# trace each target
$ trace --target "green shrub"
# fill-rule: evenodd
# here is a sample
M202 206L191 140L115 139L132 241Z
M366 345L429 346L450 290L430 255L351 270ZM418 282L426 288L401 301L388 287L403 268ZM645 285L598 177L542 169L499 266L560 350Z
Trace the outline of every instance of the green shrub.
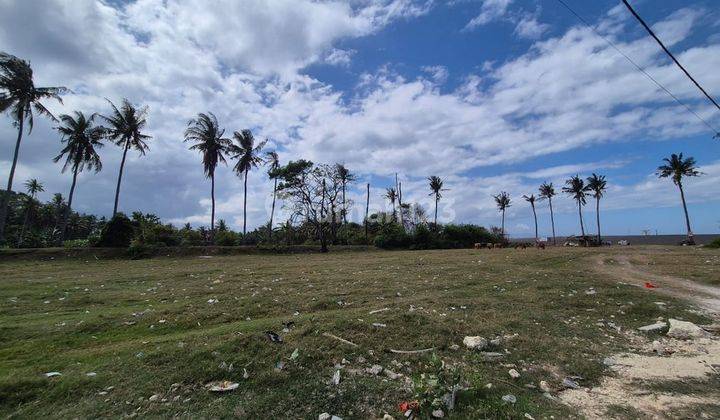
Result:
M239 244L241 239L241 235L231 231L220 231L215 234L215 244L219 246L235 246Z
M413 237L407 234L401 226L397 224L388 224L382 228L382 230L375 238L374 243L376 247L386 249L407 248L413 243Z
M152 257L155 247L151 245L146 244L141 241L133 239L128 247L127 252L128 256L132 259L140 259Z
M177 230L170 225L154 224L156 225L147 226L143 227L141 236L144 240L144 243L149 245L172 246L176 246L181 244L181 237Z
M493 234L482 226L467 224L459 225L449 224L444 226L443 225L441 237L442 242L442 248L467 248L471 247L476 243L499 242L500 238Z
M74 240L68 240L63 242L63 247L68 248L86 248L90 246L90 240L86 239L76 239Z
M705 248L718 249L720 249L720 238L717 238L705 246Z
M128 217L121 213L117 213L111 220L106 223L101 232L99 241L96 246L101 247L129 247L135 233L134 226Z

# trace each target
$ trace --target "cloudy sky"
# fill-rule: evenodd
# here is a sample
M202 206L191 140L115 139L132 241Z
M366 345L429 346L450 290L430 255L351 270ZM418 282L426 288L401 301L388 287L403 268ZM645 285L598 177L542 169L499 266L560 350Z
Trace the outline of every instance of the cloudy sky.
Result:
M73 90L61 104L47 103L54 113L109 111L104 97L117 102L124 97L150 108L148 133L153 136L147 156L130 156L124 173L120 210L152 212L175 223L209 224L209 181L203 177L200 155L188 150L181 137L187 121L199 112L214 112L227 132L249 128L278 152L282 161L304 158L319 162L343 162L360 177L351 197L363 204L364 183L371 182L371 209L388 208L380 194L400 174L405 199L432 208L425 177L435 174L445 179L446 186L439 213L442 221L500 224L491 194L506 190L515 198L506 223L511 236L526 236L531 232L532 214L520 195L534 193L542 181L554 182L558 190L569 175L606 174L610 185L601 212L607 234L639 233L644 229L666 233L683 232L684 224L677 190L669 180L658 180L653 173L663 157L678 151L696 157L704 176L686 181L686 191L695 232L720 232L720 141L712 139L712 131L639 72L627 60L554 0L357 0L335 1L283 0L0 0L0 49L31 61L38 86L65 86ZM716 0L637 0L633 4L709 92L720 97L720 12ZM720 127L720 111L712 107L648 37L617 0L566 1L608 39L713 126ZM50 161L61 146L50 121L37 119L34 132L23 140L15 186L34 176L46 184L45 200L54 192L68 193L71 177ZM74 203L79 211L110 215L121 150L110 144L102 149L103 172L80 176ZM219 168L217 181L218 215L236 228L242 225L242 183L227 166ZM261 169L251 174L249 184L249 224L254 227L268 220L272 186ZM7 177L16 133L7 115L0 116L0 179ZM569 234L580 230L571 199L559 195L555 201L558 233ZM549 234L549 218L545 203L539 205L540 235ZM361 221L363 208L358 204L351 215ZM594 206L587 206L587 218L594 218Z

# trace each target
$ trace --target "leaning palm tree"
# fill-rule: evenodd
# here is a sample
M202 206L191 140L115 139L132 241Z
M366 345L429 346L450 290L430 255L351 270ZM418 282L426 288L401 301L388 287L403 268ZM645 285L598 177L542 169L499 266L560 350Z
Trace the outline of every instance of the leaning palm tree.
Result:
M551 223L553 239L553 245L556 245L556 237L554 223L554 217L552 203L552 199L556 194L554 187L552 183L544 182L539 188L539 195L538 199L543 200L547 199L548 200L551 217Z
M493 196L499 211L502 213L501 224L501 234L504 240L505 236L505 232L504 228L505 222L505 215L506 209L511 206L511 201L510 197L508 193L503 191L500 194Z
M203 166L206 177L211 179L211 226L210 239L212 240L214 236L215 200L215 171L219 162L226 163L225 156L232 144L230 140L223 137L224 133L224 129L220 128L217 120L214 114L210 113L200 113L197 117L190 120L184 134L184 142L190 141L196 143L190 146L190 150L198 150L202 154Z
M251 169L256 167L263 162L260 152L268 140L263 141L256 145L254 137L250 130L245 129L240 132L235 131L233 137L238 145L231 145L230 152L234 154L231 159L239 159L234 168L234 170L238 176L244 175L244 197L243 214L244 218L243 225L243 235L246 235L247 209L247 186L248 174Z
M599 211L600 207L600 200L603 196L606 190L607 184L606 180L604 175L597 175L594 173L589 177L587 179L587 185L586 189L590 192L591 196L596 199L596 213L597 227L598 231L597 236L598 245L602 245L601 237L600 220Z
M9 112L11 118L18 129L18 133L16 142L6 190L2 197L0 204L0 244L4 239L4 231L10 197L23 131L25 119L28 123L28 134L32 133L33 123L33 109L37 113L48 117L54 121L58 121L40 101L47 99L55 99L62 103L61 95L68 90L63 87L35 87L33 80L33 71L28 62L4 52L0 52L0 113Z
M437 229L437 221L438 203L441 197L442 197L441 192L444 191L443 186L443 182L441 178L437 176L428 176L429 186L431 190L430 196L434 196L435 203L434 224L435 229Z
M658 167L657 176L661 178L666 178L670 177L674 183L679 188L684 211L687 231L688 243L693 245L694 241L693 234L691 229L689 216L685 199L682 181L682 177L695 177L702 174L696 168L696 160L692 157L683 158L683 153L678 154L680 155L672 154L670 158L664 158L665 164Z
M152 137L141 133L146 124L147 107L137 108L130 103L125 97L119 110L110 100L109 102L113 113L109 116L100 116L109 126L106 130L108 137L117 145L123 147L123 153L120 166L115 195L113 211L113 217L117 212L120 189L126 157L128 150L133 149L137 151L144 156L148 148L146 141Z
M538 227L536 211L535 206L536 198L533 193L530 195L523 195L523 198L528 202L529 202L532 208L534 218L535 228L535 242L538 243Z
M579 217L580 221L581 233L584 239L585 233L582 212L582 208L586 203L586 187L583 180L579 175L575 175L566 181L566 186L562 188L562 191L566 193L572 197L576 201L578 205Z
M29 196L26 205L25 211L25 215L23 223L20 234L18 238L18 246L21 246L24 235L35 200L38 193L44 191L44 185L37 180L33 178L25 182L24 185Z
M268 174L269 178L274 180L273 194L273 198L271 210L270 220L268 225L269 231L269 238L272 238L273 226L273 220L276 201L277 188L278 178L279 177L277 172L280 166L279 161L278 155L276 151L270 151L266 152L266 156L265 163L269 166L267 174Z
M393 188L387 188L385 193L383 197L388 199L391 203L392 207L392 220L395 221L397 216L395 204L396 201L398 196L396 190Z
M94 170L97 174L102 168L102 163L96 150L103 146L101 141L105 135L103 127L95 126L93 122L95 115L87 117L80 111L74 111L74 117L66 114L60 116L61 125L55 128L60 132L64 146L60 153L52 160L57 163L65 156L65 162L62 168L63 173L69 168L72 170L73 176L67 204L60 228L60 239L65 240L67 222L70 215L74 192L78 174L84 170Z

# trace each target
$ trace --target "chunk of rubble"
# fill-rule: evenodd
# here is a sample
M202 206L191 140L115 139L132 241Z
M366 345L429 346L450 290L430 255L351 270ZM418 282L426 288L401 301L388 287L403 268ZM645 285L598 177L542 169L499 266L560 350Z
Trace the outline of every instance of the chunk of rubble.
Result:
M488 340L480 336L467 336L463 338L463 343L468 349L477 350L482 350L488 346Z
M682 321L670 318L669 321L669 328L667 335L670 337L678 339L687 339L707 337L710 334L692 322Z
M509 394L502 396L502 400L505 402L512 404L515 404L517 400L517 399L514 395L510 394Z
M383 370L383 367L379 365L375 364L377 365L373 365L370 367L365 369L365 372L372 375L376 376L380 374Z
M432 411L432 417L435 418L444 418L444 414L443 410L439 409L435 409L437 410Z
M664 321L660 321L653 324L643 326L638 328L639 331L646 332L656 332L661 330L667 327L667 325Z
M504 358L505 355L503 353L495 352L480 352L481 357L484 362L493 362L498 361Z
M221 381L214 381L206 384L206 388L211 392L225 392L232 391L238 388L240 384L230 381L225 380Z
M516 379L520 377L521 376L519 372L515 369L510 369L508 372L509 375L514 379Z

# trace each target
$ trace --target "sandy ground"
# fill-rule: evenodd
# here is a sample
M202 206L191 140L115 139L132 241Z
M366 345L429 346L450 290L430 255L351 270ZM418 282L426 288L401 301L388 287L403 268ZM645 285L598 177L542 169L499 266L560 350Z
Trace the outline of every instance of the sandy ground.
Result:
M720 374L720 340L717 336L684 341L664 337L653 342L649 339L634 332L628 331L636 346L637 353L618 354L609 359L609 363L614 374L606 377L598 387L567 390L560 393L559 398L565 403L575 407L587 418L597 419L628 415L634 412L652 419L677 418L680 413L706 405L717 407L720 403L720 390L708 387L705 392L698 394L682 392L684 381L706 381ZM715 319L720 321L720 288L698 284L685 279L648 273L632 265L626 256L617 256L612 264L607 264L603 258L596 258L596 268L611 280L642 287L645 281L651 281L660 287L652 291L691 301L699 308ZM650 384L663 382L676 384L666 392L648 389ZM628 409L624 414L613 414L609 411L613 406ZM709 414L706 418L712 418L713 414Z

